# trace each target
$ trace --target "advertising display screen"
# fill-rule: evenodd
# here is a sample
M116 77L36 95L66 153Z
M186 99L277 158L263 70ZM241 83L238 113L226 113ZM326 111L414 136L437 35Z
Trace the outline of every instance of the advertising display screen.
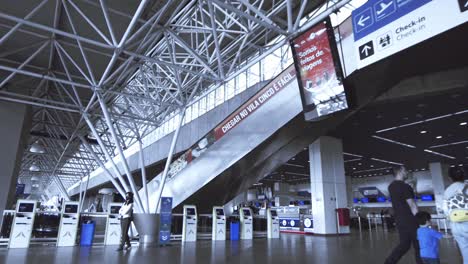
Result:
M64 209L64 212L67 213L77 213L78 211L78 205L72 204L67 204Z
M305 119L308 121L348 108L348 102L342 80L343 76L334 38L334 34L329 19L327 19L315 25L297 37L291 40L291 45L296 69L298 76L302 102L305 114Z
M33 212L34 208L34 204L32 203L20 203L18 208L18 212L22 212L26 213L29 212Z

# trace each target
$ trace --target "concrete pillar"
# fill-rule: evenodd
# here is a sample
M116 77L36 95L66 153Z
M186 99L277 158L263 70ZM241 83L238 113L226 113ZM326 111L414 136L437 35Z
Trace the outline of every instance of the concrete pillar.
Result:
M10 208L14 203L16 185L21 163L22 154L26 146L27 134L25 133L29 133L30 123L29 108L24 105L11 103L0 101L0 177L0 216L3 215L3 211Z
M348 204L347 201L347 193L345 176L342 144L341 140L334 138L325 136L318 139L309 146L311 185L311 196L314 231L314 233L326 235L329 234L346 234L350 232L349 227L338 227L336 209L339 208L346 208Z
M289 184L285 183L275 182L273 187L274 187L273 191L274 201L274 205L277 206L288 206L290 201L289 196L290 195L289 190Z
M447 185L449 167L448 165L437 162L438 163L431 163L429 164L429 168L432 179L432 183L434 191L435 202L436 204L437 212L442 212L444 196L444 192Z

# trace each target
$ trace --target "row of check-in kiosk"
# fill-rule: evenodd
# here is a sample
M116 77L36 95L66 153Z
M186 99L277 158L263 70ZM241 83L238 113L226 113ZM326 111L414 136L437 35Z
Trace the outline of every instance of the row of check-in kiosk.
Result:
M30 243L36 214L37 201L31 200L18 200L11 228L10 236L8 244L8 248L28 248ZM79 202L69 201L64 203L62 208L59 227L57 237L57 247L75 246L78 229L80 223ZM118 212L123 203L111 203L108 207L108 212L106 224L106 229L104 243L107 245L119 245L121 233L119 216Z
M12 225L8 245L9 248L28 248L30 243L34 224L37 202L33 200L18 200ZM63 203L57 239L57 247L75 246L80 221L79 202L68 201ZM119 210L122 205L121 203L112 203L108 205L108 210L104 240L104 245L118 245L120 241L121 231L120 227ZM196 206L188 205L184 205L183 211L182 242L197 241L197 236L198 216ZM226 240L227 234L227 219L223 207L214 207L212 214L212 240ZM240 239L253 239L253 214L250 208L240 208L239 215ZM267 238L280 238L280 225L277 210L267 209Z
M182 242L196 241L197 239L198 216L196 207L192 205L184 205L183 210ZM227 219L223 207L213 207L212 218L212 240L226 240L227 233L226 231ZM253 239L253 222L254 220L252 210L246 207L239 210L240 239ZM267 238L280 238L280 226L277 211L267 208Z

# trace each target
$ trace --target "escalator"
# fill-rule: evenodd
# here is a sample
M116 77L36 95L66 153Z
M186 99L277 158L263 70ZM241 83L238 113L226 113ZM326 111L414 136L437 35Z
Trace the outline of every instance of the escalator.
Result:
M404 80L438 72L466 67L466 56L461 56L457 49L445 50L447 46L461 47L455 37L465 31L465 27L459 27L418 45L400 52L390 57L349 75L344 81L350 92L351 109L335 113L315 122L305 122L304 118L295 69L291 66L267 84L251 98L177 159L172 162L162 196L173 197L173 207L177 210L183 204L196 204L200 213L211 212L212 206L225 204L295 156L319 137L326 135L349 117ZM155 211L157 191L160 185L162 173L148 183L150 211ZM140 190L140 195L144 198L144 191ZM432 53L431 57L425 56Z

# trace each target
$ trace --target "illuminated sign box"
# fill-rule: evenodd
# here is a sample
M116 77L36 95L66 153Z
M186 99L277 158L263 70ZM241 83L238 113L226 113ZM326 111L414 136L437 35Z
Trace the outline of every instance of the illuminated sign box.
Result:
M309 121L343 110L348 109L348 100L343 83L343 75L335 41L334 32L329 19L326 19L310 28L300 35L290 41L292 49L296 70L298 73L298 77L301 97L306 120Z

